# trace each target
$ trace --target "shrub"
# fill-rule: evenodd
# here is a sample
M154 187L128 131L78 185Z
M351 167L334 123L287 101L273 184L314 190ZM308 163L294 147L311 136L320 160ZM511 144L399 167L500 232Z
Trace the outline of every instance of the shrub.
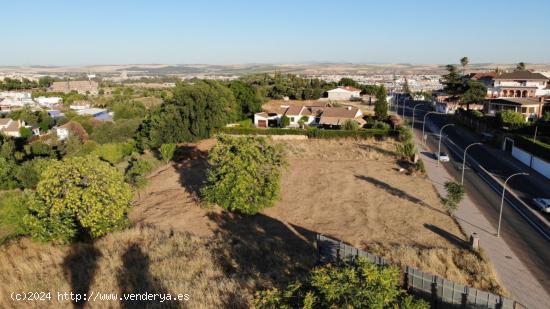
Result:
M341 128L343 130L348 130L355 131L359 129L359 125L356 120L347 119L343 124Z
M124 157L124 145L116 143L110 143L108 144L104 144L97 147L94 152L99 158L112 164L115 164L121 161Z
M253 122L251 119L245 119L240 121L239 120L239 124L238 122L240 128L252 128L254 127Z
M160 152L163 160L166 162L167 162L173 159L176 148L176 144L172 143L167 143L169 144L162 144L160 148Z
M153 164L149 161L145 159L138 157L133 157L129 162L129 164L125 174L125 179L128 183L137 188L144 188L147 182L146 174L150 172L153 168Z
M220 136L216 145L210 152L208 161L210 166L207 173L207 185L201 191L206 202L219 205L221 207L235 212L252 215L264 208L272 206L278 196L280 184L281 169L285 164L282 145L270 145L265 138L257 137L238 137Z
M405 158L410 161L412 161L416 152L416 148L413 142L411 141L407 141L400 143L396 144L396 151L401 157Z
M14 192L6 192L0 195L0 244L12 237L26 234L25 226L23 222L23 217L29 212L26 204L25 193L18 191Z
M465 192L464 187L464 186L458 183L450 181L446 182L445 182L444 186L447 192L447 197L443 199L443 203L451 210L455 210L458 206L458 205L463 198Z
M26 127L21 127L19 130L20 136L25 139L26 139L32 136L33 134L32 130Z
M275 288L257 293L255 299L256 308L365 308L429 308L428 304L421 300L417 300L406 294L404 290L399 288L400 273L399 268L392 266L386 266L380 267L373 264L364 258L360 258L354 263L346 264L342 266L329 265L314 269L304 281L297 281L288 285L283 292Z
M45 143L38 141L30 143L30 151L33 156L55 156L55 154L51 146Z
M378 129L388 130L390 129L390 125L388 123L381 121L374 121L373 128Z
M36 239L43 241L68 242L77 239L96 238L127 225L127 214L132 196L129 185L125 183L123 177L116 169L94 157L73 157L62 161L55 161L44 171L35 193L31 194L29 200L29 213L24 218L25 225L31 235Z
M307 131L300 129L293 129L271 128L268 129L254 128L226 127L218 129L218 132L229 134L238 135L307 135Z
M402 141L412 141L412 137L413 137L411 129L407 126L401 126L398 128L399 134L399 140Z
M425 166L422 160L420 159L419 158L415 165L415 170L422 174L424 174L426 173Z
M280 127L284 128L289 126L290 124L290 118L285 115L283 115L280 120Z
M16 177L23 188L34 189L37 185L41 178L42 173L53 160L42 158L36 158L31 161L26 161L22 164L17 172Z
M550 144L546 144L538 140L534 142L532 138L530 138L523 136L517 135L514 141L514 145L520 148L525 150L530 153L545 160L550 161Z
M18 166L12 160L8 160L3 157L0 157L0 190L20 188L20 185L16 177L18 170Z
M501 126L507 126L511 128L516 128L520 127L525 124L525 120L524 116L520 113L510 110L503 110L505 111L498 112L496 116L497 116L497 119Z

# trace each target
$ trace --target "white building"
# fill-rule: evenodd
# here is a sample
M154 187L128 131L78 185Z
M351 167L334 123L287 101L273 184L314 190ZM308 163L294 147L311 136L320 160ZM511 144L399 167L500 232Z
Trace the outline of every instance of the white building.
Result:
M357 99L357 100L361 98L360 94L361 90L350 86L342 86L344 87L340 87L327 91L329 100L345 100L347 101Z
M35 99L36 102L42 106L51 107L62 102L62 98L58 97L43 97L43 96Z
M259 128L276 127L280 125L281 118L285 116L289 118L289 128L298 128L302 124L310 126L342 126L346 120L354 120L362 126L365 122L362 118L363 114L360 109L350 106L341 107L319 106L295 106L281 105L279 109L267 112L256 113L254 116L254 125Z
M548 95L550 95L550 89L547 77L539 73L533 73L529 71L516 71L509 73L505 73L494 77L494 81L493 86L488 88L488 96L493 98L508 97L514 97L533 98Z
M1 118L0 121L0 133L1 133L7 136L16 137L20 137L20 130L21 128L25 127L25 122L20 120L15 120L8 118Z

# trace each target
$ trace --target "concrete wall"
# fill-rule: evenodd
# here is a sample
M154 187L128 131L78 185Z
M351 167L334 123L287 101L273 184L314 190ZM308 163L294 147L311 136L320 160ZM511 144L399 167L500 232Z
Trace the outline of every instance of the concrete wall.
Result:
M543 175L550 180L550 162L546 161L531 154L523 150L513 146L512 151L512 156L513 156L524 164L530 167L536 171Z

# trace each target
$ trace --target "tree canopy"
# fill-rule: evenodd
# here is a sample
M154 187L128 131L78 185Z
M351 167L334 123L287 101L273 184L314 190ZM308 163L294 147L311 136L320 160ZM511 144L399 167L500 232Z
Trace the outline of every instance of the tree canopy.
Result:
M107 163L93 157L72 157L62 161L52 162L43 173L35 192L29 197L29 214L25 216L24 220L28 230L33 238L44 241L67 242L81 238L95 238L125 226L127 222L127 213L132 195L129 185L125 183L122 175Z
M376 118L380 120L386 120L388 115L387 114L388 109L387 98L387 93L385 88L382 84L376 93L376 98L375 107L374 109Z
M330 265L314 269L306 279L289 284L285 290L281 291L277 288L257 293L255 300L256 308L264 309L287 308L391 308L413 309L411 308L426 309L430 307L427 303L407 295L404 290L399 288L399 268L392 266L376 266L364 258L360 258L355 263L345 264L344 266Z
M214 204L231 211L252 215L264 208L272 206L278 196L280 184L281 168L286 165L282 145L270 145L264 137L238 137L220 136L216 144L210 152L208 161L210 166L207 173L207 185L201 191L206 202Z
M173 92L173 97L149 112L141 126L138 134L138 138L142 144L155 148L166 143L175 143L187 141L192 141L203 138L208 138L214 130L238 119L238 106L231 90L214 80L195 80L190 83L184 82L178 83Z
M229 86L235 98L237 103L240 107L239 114L239 118L250 118L256 113L260 111L262 106L263 100L258 94L255 88L251 85L244 82L240 80L230 82Z

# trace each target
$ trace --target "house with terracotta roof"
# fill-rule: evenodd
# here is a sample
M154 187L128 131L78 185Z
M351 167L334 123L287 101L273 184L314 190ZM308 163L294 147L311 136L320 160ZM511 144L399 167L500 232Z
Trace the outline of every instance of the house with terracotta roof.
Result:
M494 77L494 82L492 86L488 88L488 96L492 98L510 97L533 98L550 95L549 80L547 77L540 73L535 73L528 71L513 71L515 72L505 73Z
M302 123L309 126L321 126L328 127L341 126L347 120L354 120L362 125L366 122L362 119L363 113L359 108L350 106L338 107L333 107L325 105L313 106L294 106L282 105L278 108L272 108L268 111L254 114L254 122L255 126L261 128L274 127L278 127L283 116L289 117L290 122L289 127L297 128Z
M340 87L327 91L329 100L347 101L354 100L360 100L361 98L360 94L361 90L350 86L340 86Z
M0 133L5 135L8 136L15 137L19 137L21 136L20 131L21 128L25 127L25 122L20 120L15 120L8 118L0 118Z
M537 99L533 98L513 97L497 98L486 100L484 106L484 112L490 114L495 114L501 111L506 110L511 110L522 114L526 121L533 121L541 117L545 103L544 97Z

